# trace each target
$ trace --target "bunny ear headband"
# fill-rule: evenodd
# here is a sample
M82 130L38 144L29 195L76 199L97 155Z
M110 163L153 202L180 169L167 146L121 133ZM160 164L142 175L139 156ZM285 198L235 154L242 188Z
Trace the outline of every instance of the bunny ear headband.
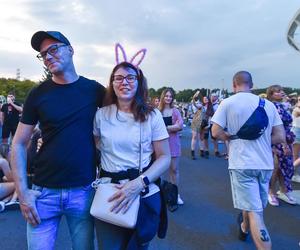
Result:
M147 50L145 48L141 49L135 53L133 57L128 61L127 58L124 48L120 45L122 44L117 43L115 46L116 64L118 64L122 62L128 62L132 64L133 64L137 69L143 60L145 56ZM120 61L119 54L119 52L120 50L123 57L123 61Z

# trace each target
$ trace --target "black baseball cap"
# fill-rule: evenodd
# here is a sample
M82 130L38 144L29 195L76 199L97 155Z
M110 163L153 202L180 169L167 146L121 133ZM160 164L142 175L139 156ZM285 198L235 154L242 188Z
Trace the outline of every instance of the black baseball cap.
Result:
M44 39L50 38L58 41L63 43L67 45L70 45L70 43L68 39L61 33L57 31L38 31L32 36L31 41L31 45L33 49L39 52L40 50L40 46Z

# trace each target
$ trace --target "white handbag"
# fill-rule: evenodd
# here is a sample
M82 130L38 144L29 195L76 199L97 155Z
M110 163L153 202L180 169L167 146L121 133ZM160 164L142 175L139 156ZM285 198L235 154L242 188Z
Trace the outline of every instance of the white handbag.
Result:
M114 202L108 202L109 197L110 197L117 191L116 184L110 183L106 183L104 184L98 184L97 188L92 205L90 211L91 215L98 219L108 223L127 228L134 228L136 224L139 207L140 201L140 196L137 196L133 203L132 203L130 207L125 214L121 211L119 213L111 212L110 210Z
M92 185L96 190L94 198L91 206L90 213L92 216L102 221L115 225L122 227L129 228L135 228L137 219L140 202L140 195L137 196L125 214L121 210L117 213L109 211L113 205L113 202L108 202L108 200L112 195L116 193L118 189L116 188L114 183L101 183L100 179L96 179ZM141 161L142 157L141 132L141 124L140 127L140 143L139 148L140 146L139 163L139 172L142 173Z

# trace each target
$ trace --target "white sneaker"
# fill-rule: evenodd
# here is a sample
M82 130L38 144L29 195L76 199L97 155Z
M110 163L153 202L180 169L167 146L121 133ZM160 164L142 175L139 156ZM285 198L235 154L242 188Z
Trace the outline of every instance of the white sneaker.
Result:
M277 194L278 199L280 199L292 205L296 205L297 203L296 201L292 196L290 192L284 193L283 193L280 191L278 191Z
M293 174L292 181L295 182L300 183L300 175L295 174L294 176Z
M181 198L179 194L178 193L177 204L179 205L183 205L184 203L184 202Z

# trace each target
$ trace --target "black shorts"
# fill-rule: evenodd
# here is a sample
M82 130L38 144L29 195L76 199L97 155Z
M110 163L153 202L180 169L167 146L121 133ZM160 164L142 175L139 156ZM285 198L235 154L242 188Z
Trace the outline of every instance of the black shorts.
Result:
M3 125L2 130L2 139L7 139L8 137L9 139L10 133L13 137L16 131L17 127L11 126Z

